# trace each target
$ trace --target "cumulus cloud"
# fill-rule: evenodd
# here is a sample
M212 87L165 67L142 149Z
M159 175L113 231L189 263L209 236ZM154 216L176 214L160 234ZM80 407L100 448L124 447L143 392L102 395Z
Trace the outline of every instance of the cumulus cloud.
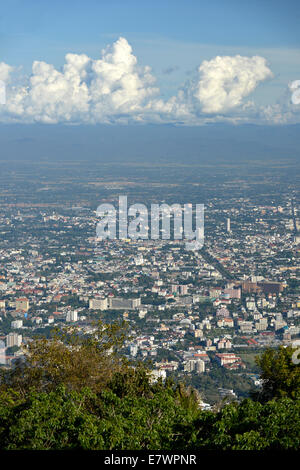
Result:
M10 76L13 70L13 67L3 62L0 62L0 80L1 80L7 83L10 79Z
M103 50L100 59L93 59L84 54L66 54L65 63L61 70L57 70L53 65L40 61L35 61L32 66L32 74L21 84L13 84L11 80L14 68L4 63L0 63L0 79L7 83L7 104L0 107L0 121L59 123L78 123L137 122L174 122L186 124L199 124L213 120L244 120L251 115L256 115L268 121L272 115L278 120L278 108L258 112L253 104L245 100L262 81L272 78L272 73L263 57L219 56L209 61L205 60L198 68L196 76L183 85L176 95L167 100L161 99L159 89L149 67L140 67L130 45L125 38L119 38L115 43Z
M104 51L103 59L92 61L92 67L93 77L90 84L91 102L91 116L97 121L100 117L109 118L110 116L127 115L134 116L138 119L144 108L146 101L159 93L159 89L154 86L155 82L155 78L151 75L151 70L149 66L143 67L138 67L136 58L132 53L131 47L124 38L120 38L112 47Z
M289 84L289 88L292 94L291 97L291 101L292 103L297 105L300 104L300 80L295 80Z
M65 64L61 72L56 70L54 66L45 62L35 61L32 67L32 74L26 87L11 88L6 111L13 118L21 118L26 121L36 121L49 123L64 122L107 122L122 115L135 116L138 120L138 116L142 111L145 100L160 92L153 85L155 81L151 74L150 67L138 67L136 58L132 53L131 47L124 38L120 38L113 46L103 51L102 58L98 60L94 60L83 54L67 54L65 58Z
M170 98L166 103L161 100L156 100L151 103L152 108L161 113L165 113L170 119L188 120L192 124L223 120L234 122L245 120L247 116L257 114L257 110L254 111L255 105L250 101L244 101L245 98L252 93L259 83L273 76L272 72L268 67L265 58L257 56L251 57L238 56L218 56L209 61L204 60L199 67L195 76L185 84L175 97Z
M204 61L199 67L200 80L195 87L194 96L198 100L202 110L205 113L222 113L241 105L243 98L249 95L256 87L258 83L272 77L272 71L266 66L266 61L263 57L255 56L250 58L238 55L233 57L227 56L222 57L218 56L210 61Z

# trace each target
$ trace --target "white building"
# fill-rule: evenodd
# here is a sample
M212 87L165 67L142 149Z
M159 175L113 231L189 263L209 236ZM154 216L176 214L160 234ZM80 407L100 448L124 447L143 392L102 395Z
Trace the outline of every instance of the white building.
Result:
M0 340L0 364L6 364L6 349L4 341Z
M198 373L202 373L205 372L205 363L203 360L199 359L190 359L189 361L188 359L184 365L184 371L188 372L192 372L194 371Z
M9 333L6 337L6 346L9 347L17 346L20 347L22 342L22 335L20 335L16 333Z
M101 310L105 310L108 309L108 303L107 298L100 298L98 299L90 299L89 304L89 309Z
M23 327L23 321L21 320L14 320L16 321L12 321L11 324L11 328L18 329Z
M71 312L67 312L66 321L69 322L74 322L78 321L78 316L77 311L69 311Z

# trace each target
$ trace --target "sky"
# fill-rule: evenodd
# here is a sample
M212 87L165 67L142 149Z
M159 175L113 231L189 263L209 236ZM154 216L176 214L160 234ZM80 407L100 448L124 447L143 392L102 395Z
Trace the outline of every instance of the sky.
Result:
M281 1L273 0L249 1L154 0L150 1L122 0L52 0L11 0L1 5L0 22L0 123L85 124L169 124L195 126L213 123L295 124L300 122L300 2L291 0Z

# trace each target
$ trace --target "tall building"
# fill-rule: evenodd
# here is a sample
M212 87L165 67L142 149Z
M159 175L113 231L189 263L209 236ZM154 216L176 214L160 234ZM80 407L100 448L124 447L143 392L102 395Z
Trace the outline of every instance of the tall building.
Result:
M8 347L19 346L17 347L21 346L22 340L22 335L20 335L16 333L9 333L6 337L6 346Z
M194 371L198 373L202 373L205 372L205 363L203 360L199 359L190 359L189 361L188 359L184 365L184 371L188 372L192 372Z
M66 321L69 322L74 322L78 321L78 316L77 311L69 311L68 313L67 311Z
M6 364L6 349L4 341L0 340L0 364Z
M188 291L188 286L186 285L181 285L179 286L180 290L180 294L183 295L187 295Z
M228 233L231 232L230 218L227 218L227 231Z
M205 371L205 362L203 360L199 359L196 362L196 372L199 373L204 373Z

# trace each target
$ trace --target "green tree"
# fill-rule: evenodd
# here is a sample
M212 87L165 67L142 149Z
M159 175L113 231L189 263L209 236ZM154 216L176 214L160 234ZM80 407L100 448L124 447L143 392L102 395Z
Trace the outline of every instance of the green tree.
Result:
M195 404L192 393L186 400L188 394L178 390L178 387L169 381L165 384L161 381L153 383L150 374L142 365L134 369L129 369L124 373L117 372L107 387L97 394L85 388L80 391L69 391L62 385L47 393L34 390L22 398L20 394L3 394L0 409L0 448L5 449L111 449L121 450L130 449L172 449L179 438L184 441L185 428L192 425L193 420L199 415L200 410L195 411Z
M225 406L222 410L217 413L209 412L204 412L200 415L199 419L194 422L194 431L192 436L185 435L186 442L183 446L187 447L211 450L294 450L299 449L300 443L300 401L285 398L278 400L273 400L263 404L248 399L239 404L236 402Z
M252 394L252 397L262 402L266 402L274 398L281 398L286 397L294 399L300 398L300 370L299 365L294 363L292 356L296 349L291 347L285 347L281 346L277 349L268 349L260 356L256 357L256 362L260 369L260 373L262 381L262 387L260 391Z
M261 368L264 383L258 400L247 399L240 403L236 402L225 405L217 411L202 411L199 406L200 397L194 389L181 384L176 384L169 379L154 381L151 371L143 364L131 365L119 358L118 351L126 337L123 326L118 324L106 325L100 323L94 334L88 337L75 334L69 329L51 339L36 340L30 343L27 353L27 360L9 371L2 371L0 392L0 449L59 449L156 450L161 449L173 451L193 449L220 450L297 450L300 445L300 420L299 369L292 361L292 348L269 349L257 360Z
M0 448L9 450L20 449L45 450L55 449L90 448L103 448L103 438L97 433L99 419L96 415L88 411L89 406L96 401L96 397L88 390L84 389L80 392L68 392L61 386L49 393L32 391L22 403L16 403L3 417L3 410L0 409L0 422L2 422L0 438Z
M94 391L99 391L109 382L115 372L126 367L125 361L121 359L118 353L123 344L126 337L126 327L124 322L120 324L116 323L108 324L98 323L93 335L80 335L70 327L56 331L51 339L44 338L32 340L25 349L25 360L19 360L11 370L1 370L0 390L9 387L13 388L25 396L31 388L41 391L55 390L57 386L64 385L71 390L80 390L84 387L88 387Z

